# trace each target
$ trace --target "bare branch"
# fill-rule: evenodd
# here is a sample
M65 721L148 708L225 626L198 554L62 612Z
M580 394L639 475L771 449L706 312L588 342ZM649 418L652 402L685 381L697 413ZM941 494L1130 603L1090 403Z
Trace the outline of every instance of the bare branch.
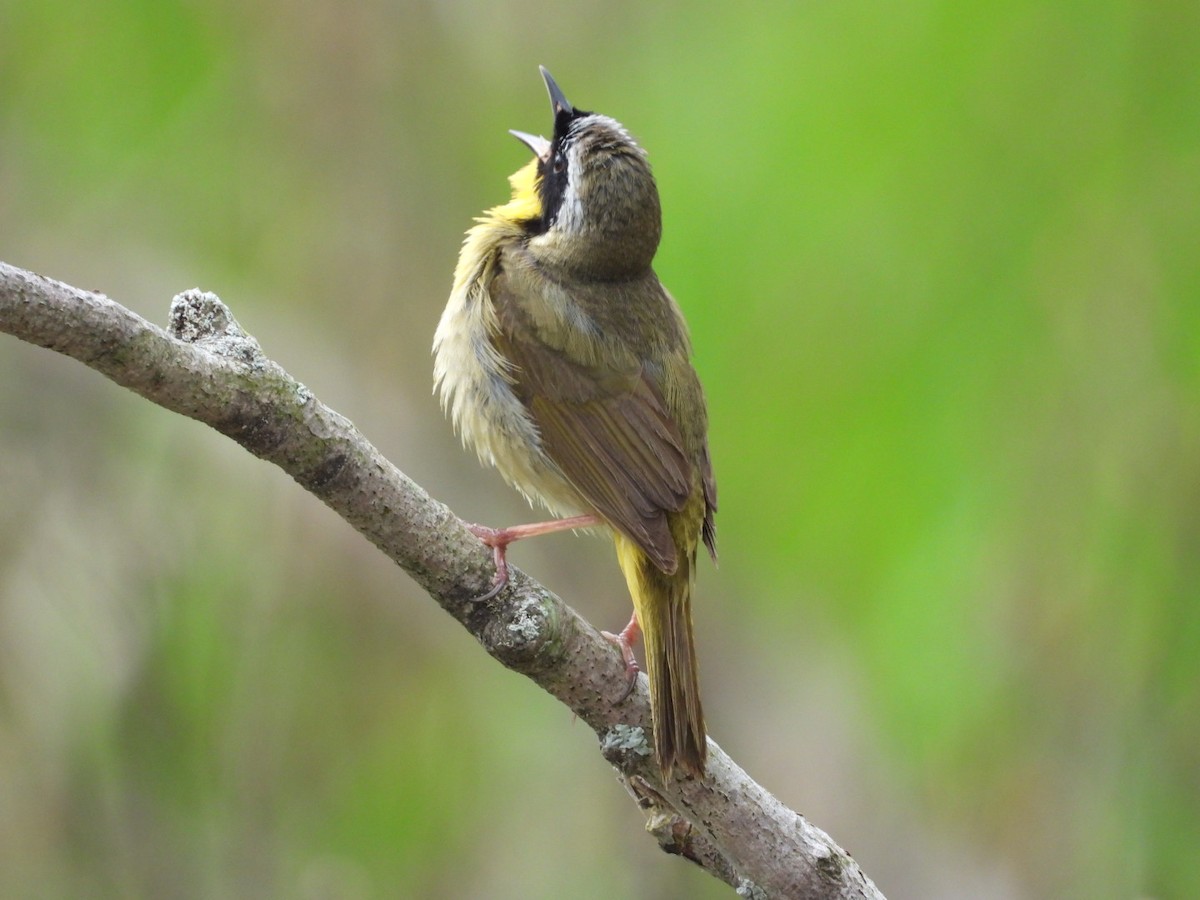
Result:
M598 734L603 757L616 767L664 850L686 857L751 898L883 898L854 860L821 831L758 785L710 740L708 769L704 779L677 778L663 785L646 742L651 712L644 680L626 701L617 702L626 685L621 655L569 606L514 567L510 587L489 603L471 602L488 588L492 574L491 555L453 514L383 457L348 420L331 410L263 353L216 296L195 289L178 295L171 305L168 333L109 299L0 262L0 331L73 357L160 406L210 425L254 454L279 466L396 562L505 666L523 673L570 708Z

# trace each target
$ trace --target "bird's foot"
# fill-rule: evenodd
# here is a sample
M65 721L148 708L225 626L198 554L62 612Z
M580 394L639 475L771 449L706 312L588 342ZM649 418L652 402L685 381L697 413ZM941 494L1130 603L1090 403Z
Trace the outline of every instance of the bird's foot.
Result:
M494 565L496 569L491 588L485 593L474 598L472 602L486 602L497 596L509 584L509 572L506 557L507 545L520 538L511 534L512 529L496 528L469 523L465 526L486 546L492 548Z
M488 601L497 596L509 583L509 573L506 557L507 548L511 543L526 538L572 529L592 527L602 523L598 516L587 514L557 520L499 528L494 528L476 524L464 523L467 528L487 546L493 550L493 558L496 570L491 589L472 602Z
M637 640L641 630L635 612L627 625L618 635L602 630L601 635L620 649L626 669L626 673L628 682L624 691L616 702L620 703L626 700L633 692L636 687L638 675L640 670L633 651L633 643Z

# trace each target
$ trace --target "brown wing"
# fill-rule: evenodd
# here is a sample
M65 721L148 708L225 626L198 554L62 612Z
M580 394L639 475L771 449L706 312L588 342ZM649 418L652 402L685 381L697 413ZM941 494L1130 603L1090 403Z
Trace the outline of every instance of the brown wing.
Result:
M538 427L544 451L594 510L637 543L663 572L676 571L678 554L665 514L683 509L692 491L692 465L683 447L683 441L660 392L644 366L632 365L624 370L580 364L541 342L518 308L496 296L501 330L491 338L498 351L513 364L513 388ZM493 290L503 290L502 284L493 284Z
M715 521L715 514L717 510L717 494L715 478L712 468L708 447L706 441L701 462L702 480L705 502L705 513L702 528L702 538L714 563L717 561Z

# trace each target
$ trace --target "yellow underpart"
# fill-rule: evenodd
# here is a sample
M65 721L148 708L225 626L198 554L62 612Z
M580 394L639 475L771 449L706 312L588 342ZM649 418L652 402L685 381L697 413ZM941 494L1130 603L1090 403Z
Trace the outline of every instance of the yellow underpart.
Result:
M510 222L523 222L539 218L542 214L541 199L538 190L538 160L535 158L528 164L510 176L509 181L512 188L512 199L506 204L488 210L480 221L486 221L499 219Z
M486 284L485 269L503 242L521 236L524 224L541 216L541 202L538 190L537 158L528 164L509 177L513 192L511 200L506 204L492 208L476 219L477 224L468 230L455 272L454 293L464 290L472 283ZM489 322L489 327L494 327L494 322Z

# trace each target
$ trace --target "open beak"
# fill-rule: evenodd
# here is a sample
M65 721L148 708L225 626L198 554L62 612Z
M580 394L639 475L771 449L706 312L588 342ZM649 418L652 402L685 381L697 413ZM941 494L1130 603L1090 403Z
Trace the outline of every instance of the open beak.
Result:
M551 143L543 137L530 134L516 130L509 130L511 134L523 143L529 147L538 158L545 162L549 160L551 148Z
M544 65L538 67L546 86L551 102L556 125L556 135L566 131L567 125L576 112ZM549 162L551 150L551 142L542 137L515 130L509 132L529 147L538 158L544 162Z

